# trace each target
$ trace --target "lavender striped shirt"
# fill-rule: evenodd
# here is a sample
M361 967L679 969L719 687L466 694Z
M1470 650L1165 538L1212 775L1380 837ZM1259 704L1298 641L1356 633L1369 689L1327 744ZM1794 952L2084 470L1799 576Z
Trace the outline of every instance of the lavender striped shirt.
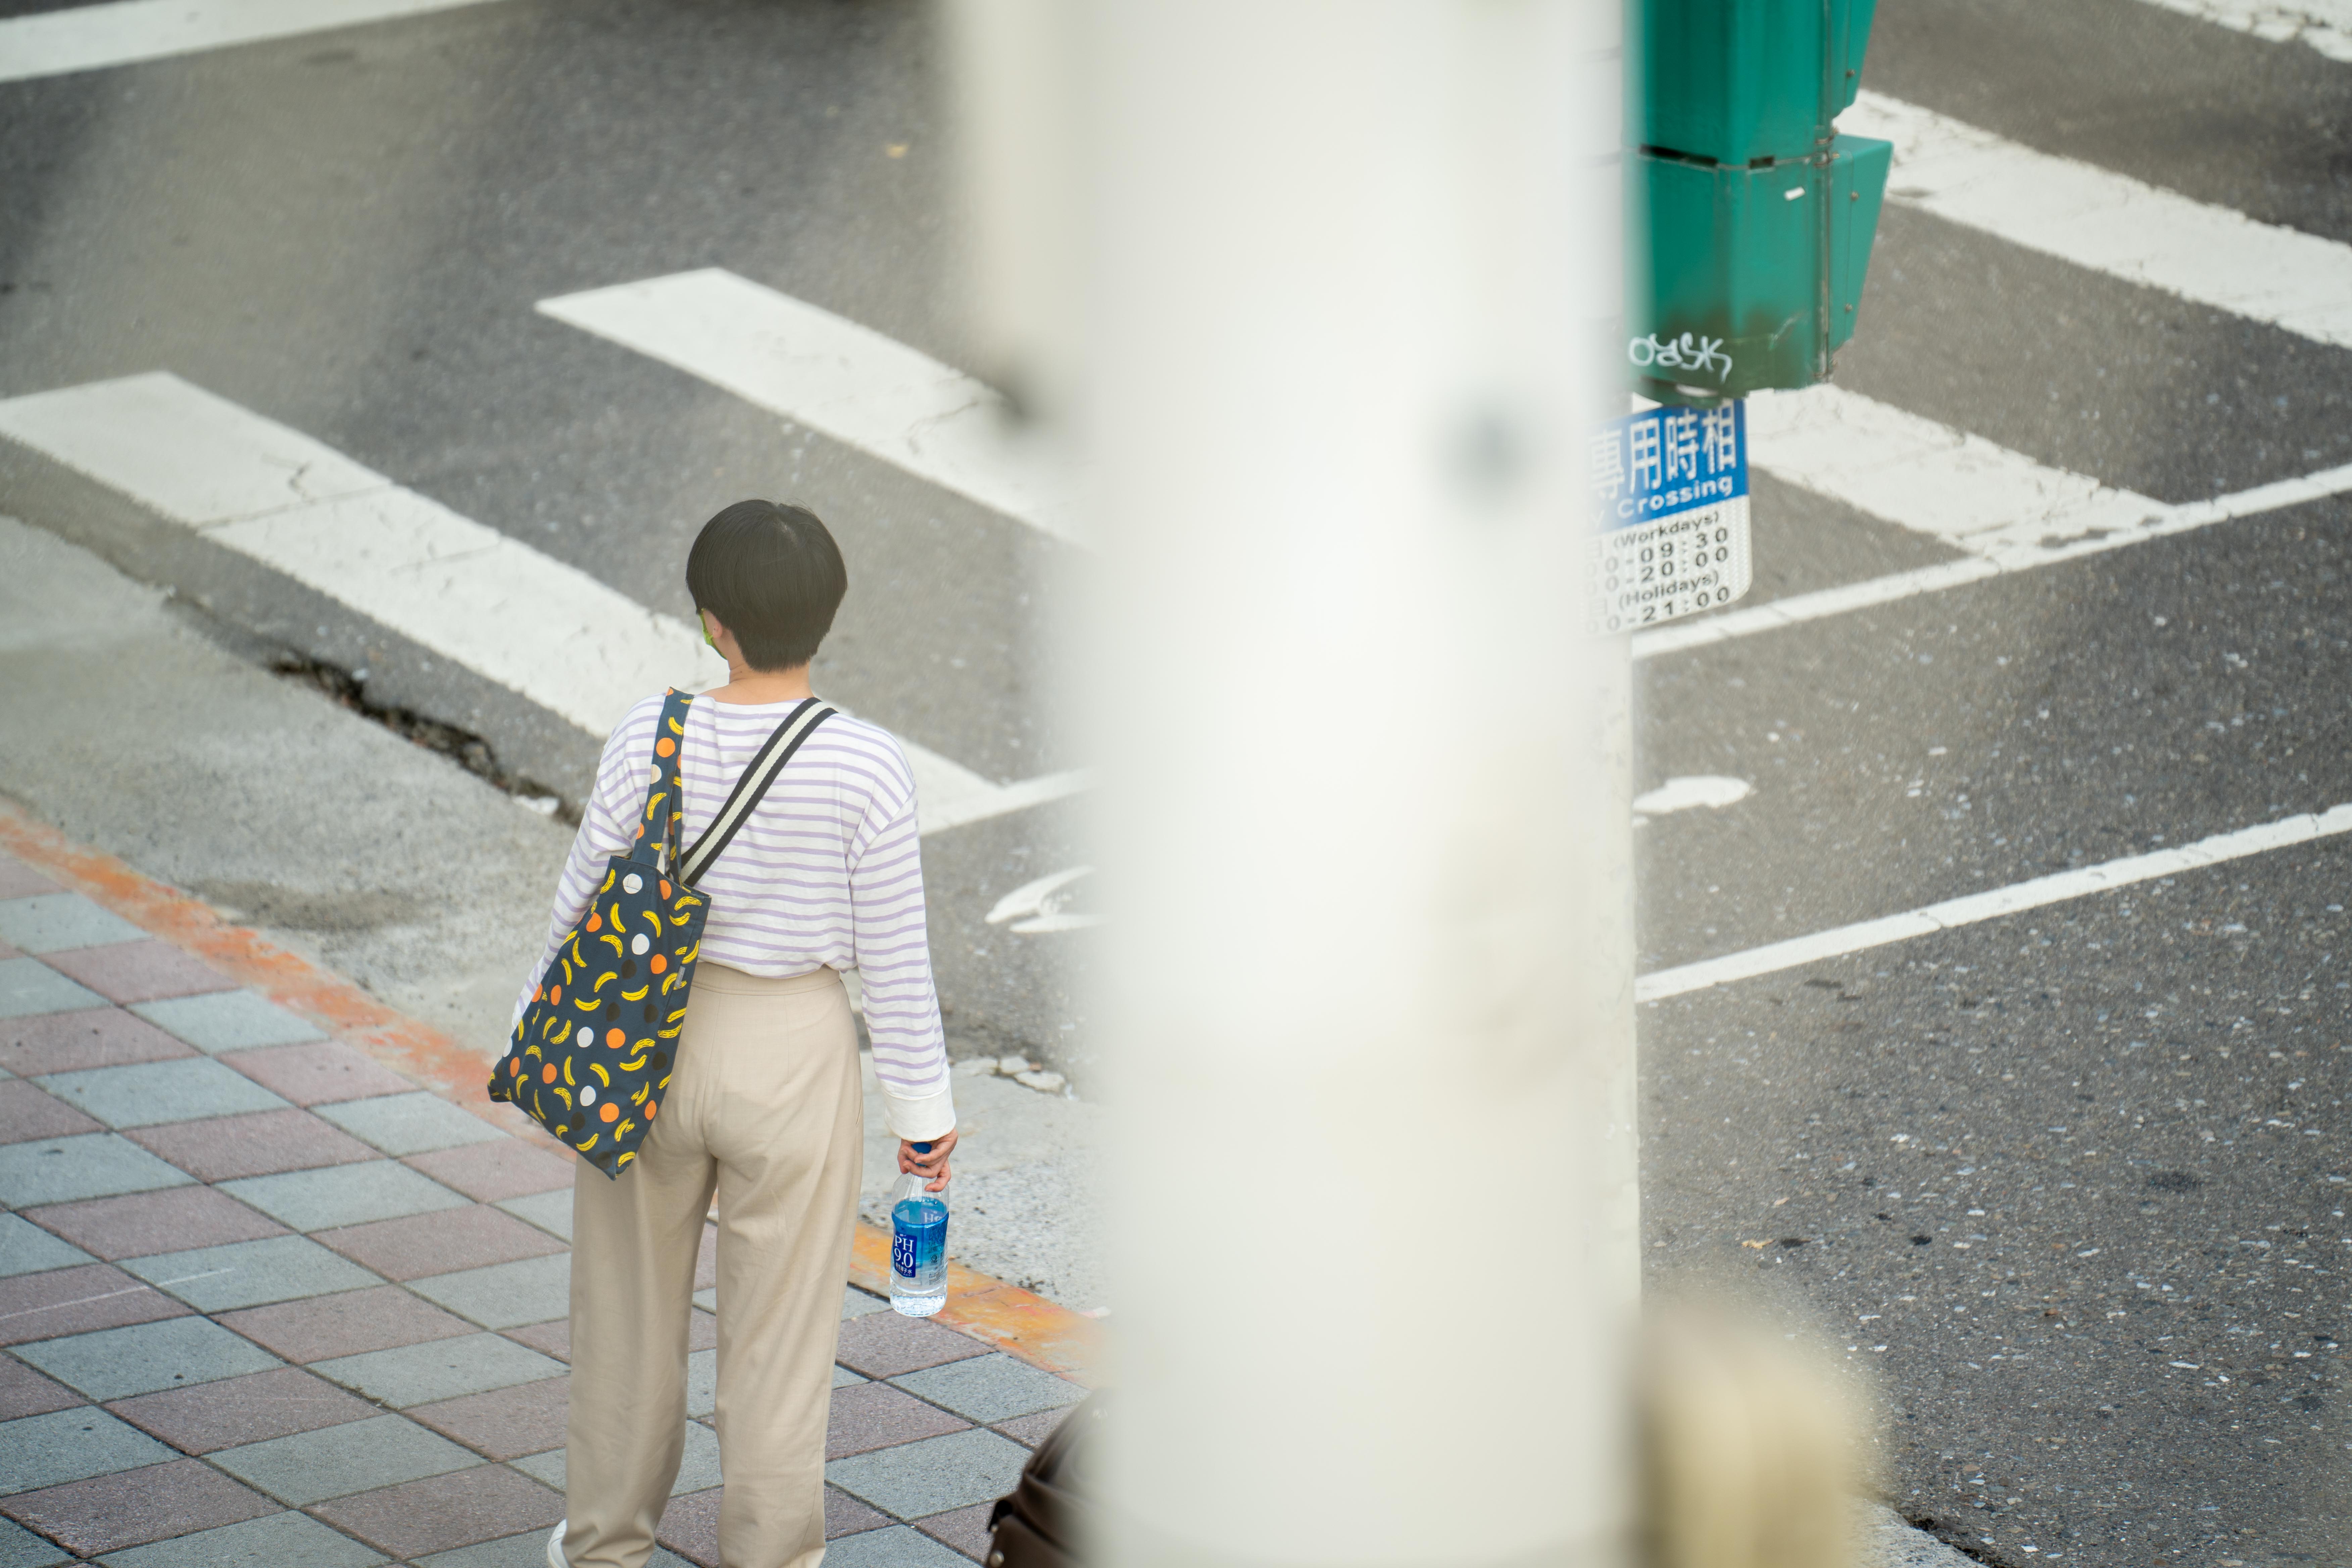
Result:
M955 1126L942 1027L930 969L912 773L897 742L886 731L838 713L810 734L760 805L697 884L711 899L700 956L753 974L782 979L825 966L859 971L864 1012L889 1125L901 1139L933 1139ZM609 740L556 896L549 946L517 1004L519 1018L563 938L582 917L608 858L627 854L646 803L661 698L655 695L633 707ZM681 763L684 847L698 841L757 750L796 704L732 705L698 698L688 709Z

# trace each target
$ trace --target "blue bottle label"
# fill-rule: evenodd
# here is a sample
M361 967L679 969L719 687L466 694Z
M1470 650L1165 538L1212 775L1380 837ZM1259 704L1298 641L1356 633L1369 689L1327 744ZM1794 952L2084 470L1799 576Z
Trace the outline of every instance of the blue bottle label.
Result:
M944 1212L936 1218L912 1222L893 1215L892 1268L899 1279L913 1280L920 1276L935 1275L943 1264L944 1242L947 1222Z

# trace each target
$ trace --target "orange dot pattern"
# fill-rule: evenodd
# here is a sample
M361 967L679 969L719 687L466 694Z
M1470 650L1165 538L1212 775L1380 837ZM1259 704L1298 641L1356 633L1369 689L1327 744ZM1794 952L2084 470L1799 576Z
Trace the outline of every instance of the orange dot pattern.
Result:
M670 690L661 713L647 801L636 840L627 856L614 858L583 917L560 945L556 960L520 1020L489 1082L489 1098L518 1105L551 1133L613 1178L634 1161L670 1081L709 902L700 895L662 874L679 856L679 752L690 695Z

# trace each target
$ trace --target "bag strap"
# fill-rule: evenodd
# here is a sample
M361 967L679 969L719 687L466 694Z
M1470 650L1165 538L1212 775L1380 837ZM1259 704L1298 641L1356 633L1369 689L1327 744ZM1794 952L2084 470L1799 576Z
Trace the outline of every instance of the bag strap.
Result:
M745 769L703 836L677 862L679 881L691 888L718 856L722 853L767 794L773 782L813 731L838 710L811 697L795 708L771 735Z
M657 719L647 797L636 838L627 858L661 868L677 864L682 818L681 765L686 717L694 695L671 688L666 693L664 706Z

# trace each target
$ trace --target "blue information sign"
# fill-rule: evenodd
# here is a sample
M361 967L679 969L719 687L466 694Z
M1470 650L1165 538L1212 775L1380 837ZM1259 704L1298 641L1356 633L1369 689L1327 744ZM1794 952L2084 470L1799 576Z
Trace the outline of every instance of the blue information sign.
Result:
M1744 402L1712 409L1658 406L1613 421L1593 436L1587 455L1592 532L1590 624L1601 633L1634 629L1717 607L1742 596L1749 586L1748 490Z

